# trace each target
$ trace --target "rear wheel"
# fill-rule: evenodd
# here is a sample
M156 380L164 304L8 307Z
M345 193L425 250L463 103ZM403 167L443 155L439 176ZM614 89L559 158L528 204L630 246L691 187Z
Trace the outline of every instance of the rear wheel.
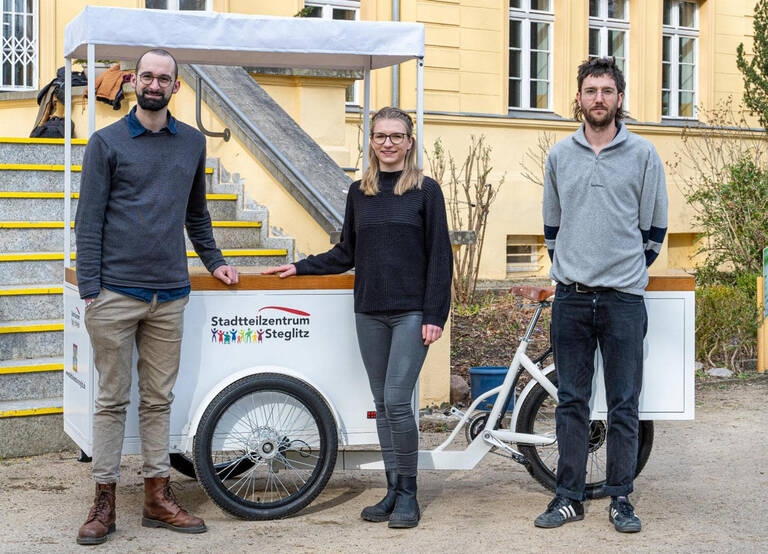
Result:
M537 383L530 392L522 405L517 425L518 432L555 437L555 410L557 403L541 385ZM585 493L588 498L599 498L605 495L602 490L606 477L606 422L601 420L591 420L589 432L589 451L587 460ZM557 442L550 445L537 446L518 444L520 452L524 454L529 463L527 467L530 474L544 486L554 491L556 487L556 473L559 456ZM638 453L635 477L641 472L649 458L653 443L654 430L652 421L642 420L639 422L638 439ZM557 376L555 371L547 377L557 386Z
M194 443L194 464L198 479L212 500L223 509L238 517L254 520L273 519L287 516L304 508L322 491L334 470L338 445L335 421L323 398L312 388L297 379L277 374L256 374L237 381L218 394L207 408L199 424ZM246 461L250 467L238 473Z

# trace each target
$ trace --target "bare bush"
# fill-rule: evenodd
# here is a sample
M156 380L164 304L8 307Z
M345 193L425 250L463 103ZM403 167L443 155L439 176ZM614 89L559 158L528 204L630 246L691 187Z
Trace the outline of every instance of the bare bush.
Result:
M455 230L467 230L474 231L476 235L476 242L454 250L454 299L461 303L471 302L475 296L478 276L488 218L491 206L506 176L502 176L496 185L489 183L488 178L493 169L491 162L492 149L487 143L484 135L477 137L472 134L466 156L459 166L451 153L445 149L440 139L434 141L432 153L426 153L431 175L442 187L445 192L450 227Z

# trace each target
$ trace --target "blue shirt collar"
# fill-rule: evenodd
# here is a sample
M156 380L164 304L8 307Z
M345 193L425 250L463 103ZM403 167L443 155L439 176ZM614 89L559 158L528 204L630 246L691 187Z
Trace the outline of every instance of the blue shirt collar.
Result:
M149 131L139 121L135 114L136 110L136 106L134 106L125 117L126 122L132 139ZM177 134L176 121L168 110L168 119L166 127L160 130L161 133L166 128L170 134L175 135Z

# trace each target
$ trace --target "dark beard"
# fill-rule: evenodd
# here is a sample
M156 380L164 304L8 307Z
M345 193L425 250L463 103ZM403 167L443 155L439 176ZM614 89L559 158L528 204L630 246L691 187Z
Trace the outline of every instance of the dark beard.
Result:
M137 92L137 100L138 104L142 109L150 111L157 111L161 110L167 106L171 98L163 96L163 97L158 99L146 97L143 93L139 94Z
M594 128L600 129L608 127L615 119L617 108L611 109L606 107L606 112L605 116L599 119L591 115L592 113L584 111L583 116L586 122L587 122Z

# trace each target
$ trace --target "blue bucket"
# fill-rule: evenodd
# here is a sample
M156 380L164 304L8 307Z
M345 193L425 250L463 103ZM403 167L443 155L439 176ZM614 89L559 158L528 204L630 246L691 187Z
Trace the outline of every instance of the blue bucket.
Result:
M473 402L478 397L484 393L502 384L508 371L508 367L490 366L482 366L469 368L471 396ZM487 411L491 410L496 400L498 395L495 394L485 399L478 405L477 409ZM514 406L514 395L509 401L506 411L512 411Z

